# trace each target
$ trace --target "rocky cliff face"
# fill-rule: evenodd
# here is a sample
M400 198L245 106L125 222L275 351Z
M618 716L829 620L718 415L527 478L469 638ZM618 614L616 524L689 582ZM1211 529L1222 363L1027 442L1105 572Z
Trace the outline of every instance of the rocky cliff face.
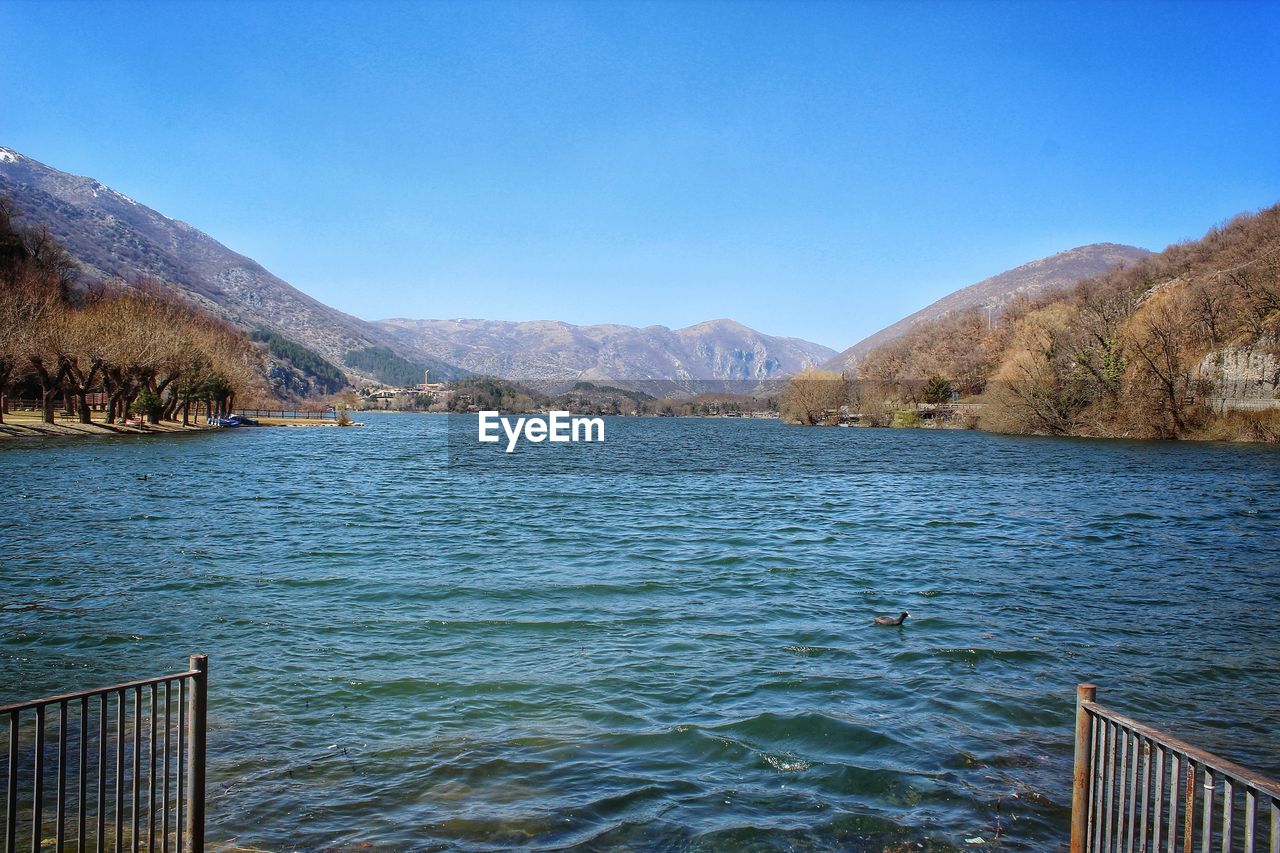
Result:
M1209 405L1218 410L1280 408L1280 358L1276 357L1280 349L1280 343L1272 338L1246 346L1232 347L1207 354L1197 366L1196 373L1206 384Z
M918 325L942 318L948 314L975 307L990 309L995 315L1017 296L1032 296L1068 288L1083 279L1099 275L1117 266L1134 262L1151 254L1147 250L1136 247L1109 243L1101 243L1079 247L1028 263L958 290L855 344L839 354L825 365L829 370L852 371L860 358L875 349L905 334Z
M345 353L373 345L404 349L399 340L377 326L334 309L292 287L254 261L233 251L197 229L153 210L91 178L64 173L11 150L0 147L0 195L8 196L22 212L24 223L48 226L52 235L74 255L89 279L119 279L130 285L145 279L154 280L244 330L270 329L318 353L341 368ZM446 365L432 365L444 376L459 372ZM419 353L404 353L427 364L430 359Z
M470 371L522 381L571 380L707 380L760 381L784 377L830 358L834 350L808 341L767 335L730 320L715 320L676 330L661 326L640 328L622 325L579 326L556 321L510 322L478 320L423 320L393 319L379 322L379 326L398 337L402 343Z

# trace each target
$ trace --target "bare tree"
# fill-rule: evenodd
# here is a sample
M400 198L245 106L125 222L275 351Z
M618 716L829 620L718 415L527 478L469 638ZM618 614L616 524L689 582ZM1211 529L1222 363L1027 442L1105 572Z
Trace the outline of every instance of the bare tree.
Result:
M23 232L23 241L31 264L51 282L56 284L62 297L68 298L79 272L78 264L65 249L53 236L46 225L42 224Z
M840 408L848 403L850 398L847 378L837 373L810 368L794 376L789 380L781 399L781 415L785 421L811 426L823 423L829 419L833 412L838 417Z
M1188 315L1184 301L1176 293L1162 293L1148 302L1134 321L1129 337L1131 349L1136 353L1135 376L1139 389L1149 392L1155 399L1153 425L1160 435L1176 437L1187 433L1187 410L1194 402L1194 381L1188 334Z

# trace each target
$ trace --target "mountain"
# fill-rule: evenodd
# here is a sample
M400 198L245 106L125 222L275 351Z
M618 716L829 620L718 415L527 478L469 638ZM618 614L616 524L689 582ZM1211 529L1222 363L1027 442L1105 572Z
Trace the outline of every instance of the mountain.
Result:
M784 377L828 360L835 352L821 345L799 339L770 336L724 318L673 330L663 326L635 327L623 325L576 325L555 321L510 322L467 319L445 320L392 319L378 322L382 329L397 336L402 344L473 372L522 381L593 380L743 380L760 381Z
M21 212L23 223L47 226L52 236L74 256L88 280L118 279L130 284L153 281L267 342L277 364L288 363L288 352L312 351L300 360L310 363L330 362L320 372L331 375L334 364L351 373L347 354L372 348L387 348L445 379L462 374L456 368L404 347L397 338L377 326L329 307L288 284L249 258L235 252L194 227L161 214L91 178L64 173L7 148L0 148L0 195L8 196Z
M194 227L161 214L91 178L64 173L7 148L0 148L0 194L11 198L27 224L46 227L80 264L85 279L157 283L254 335L268 352L277 387L292 393L328 393L342 378L338 371L393 383L429 368L432 380L450 380L470 372L521 380L636 379L661 380L762 380L780 378L830 358L834 351L806 341L765 335L730 320L716 320L677 330L659 326L640 328L617 325L578 326L552 321L529 322L398 320L370 323L322 304Z
M1078 247L1028 263L958 290L862 340L837 355L824 365L828 369L839 371L852 371L858 360L873 350L904 335L919 325L933 321L955 312L976 307L990 309L995 315L1016 297L1037 295L1066 289L1083 279L1100 275L1116 267L1131 264L1149 256L1151 252L1138 247L1109 243L1100 243Z

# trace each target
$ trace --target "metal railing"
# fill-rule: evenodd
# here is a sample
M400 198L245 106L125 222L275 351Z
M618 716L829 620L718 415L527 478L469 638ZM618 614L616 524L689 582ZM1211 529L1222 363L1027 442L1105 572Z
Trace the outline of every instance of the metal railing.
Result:
M327 420L336 418L336 412L331 406L321 410L279 410L248 408L236 408L233 413L255 418L308 419Z
M188 671L0 707L0 723L7 717L7 764L4 787L4 852L12 853L25 848L37 853L50 841L58 851L182 851L202 852L204 847L206 735L208 667L205 655L192 655Z
M1078 686L1070 853L1208 853L1212 851L1254 853L1280 853L1280 783L1202 750L1097 704L1095 685L1085 684Z

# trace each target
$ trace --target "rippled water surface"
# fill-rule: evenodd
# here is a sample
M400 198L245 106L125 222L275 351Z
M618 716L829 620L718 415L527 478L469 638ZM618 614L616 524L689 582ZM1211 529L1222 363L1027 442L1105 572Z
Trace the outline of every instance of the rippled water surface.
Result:
M190 651L211 655L210 837L265 848L376 845L417 848L768 849L949 849L975 834L1017 850L1057 850L1066 834L1074 684L1093 679L1104 702L1270 774L1280 772L1280 451L1247 446L1018 439L963 432L802 429L746 420L610 420L605 445L502 454L445 454L447 416L369 415L362 429L266 429L161 437L15 442L0 447L0 702L179 669ZM874 614L912 612L902 629L871 626ZM473 421L455 417L454 447Z

